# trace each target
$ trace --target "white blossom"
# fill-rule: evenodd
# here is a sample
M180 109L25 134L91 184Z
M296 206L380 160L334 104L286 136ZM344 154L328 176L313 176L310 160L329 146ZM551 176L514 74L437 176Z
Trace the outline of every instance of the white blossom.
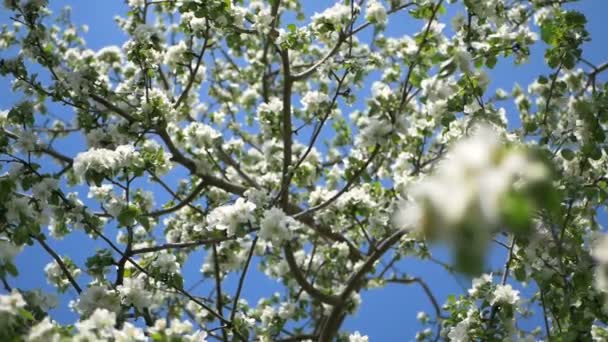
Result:
M290 238L291 234L290 228L291 220L282 210L276 207L272 207L271 209L265 211L260 222L260 228L259 235L261 239L267 240L279 243L284 240Z
M481 276L477 277L472 280L472 285L471 289L468 290L469 295L473 297L477 296L478 295L480 290L483 286L492 282L492 275L490 274L482 274Z
M309 91L302 97L301 101L304 110L312 112L316 112L322 104L326 103L329 100L327 95L319 91Z
M113 336L114 331L114 327L116 320L116 313L103 308L96 308L88 318L76 323L75 326L78 331L78 337L83 340L94 340L102 338L109 338Z
M166 274L173 274L178 272L180 268L179 264L176 256L165 251L161 251L154 260L151 266L155 268L161 273ZM136 283L132 285L137 284L138 287L142 283ZM138 298L139 301L142 298Z
M229 235L231 235L235 233L238 227L253 221L253 212L256 208L255 204L240 198L232 204L221 206L212 210L207 219L208 221L208 229L226 230Z
M81 316L86 317L95 312L99 311L97 318L104 317L108 318L108 312L114 313L119 311L120 306L120 302L119 298L114 290L109 290L105 287L97 285L93 285L82 292L79 299L74 305L74 307ZM94 320L90 322L96 321Z
M50 336L53 332L55 325L48 316L47 316L31 328L27 337L27 341L32 342L40 342L51 341L56 340Z
M139 152L135 151L132 145L120 145L115 150L111 150L103 148L93 148L85 152L82 152L76 155L73 166L74 172L77 177L83 178L87 171L93 170L98 173L102 173L115 171L121 168L130 166L139 156Z
M457 143L451 150L447 158L440 164L436 175L412 187L411 194L418 201L426 201L427 205L431 208L444 227L452 227L461 222L471 212L472 208L478 208L478 219L486 223L487 227L495 226L499 219L501 199L504 194L513 187L516 181L527 181L534 182L547 177L549 173L541 163L532 161L520 151L512 151L506 154L501 161L496 159L503 147L500 139L493 130L487 127L480 127L474 135ZM450 202L444 199L451 198Z
M131 277L123 279L123 284L118 286L117 290L121 295L123 304L132 305L136 308L141 311L151 305L153 294L146 289L146 276L143 274L141 274L136 277Z
M10 294L4 295L0 295L0 315L5 314L16 315L18 312L18 310L23 308L26 306L26 302L20 292L14 289L13 289Z
M355 332L349 335L349 342L369 342L369 340L368 336L364 335L360 335L362 334L358 331L355 331Z
M21 252L22 248L20 247L15 245L9 241L1 239L0 240L0 264L12 262L16 255L17 255Z
M143 330L139 328L128 322L123 324L122 329L115 332L114 337L116 340L116 342L146 341L147 339Z
M450 330L448 334L449 341L454 342L468 342L469 340L468 333L469 321L470 320L466 319L457 324L455 327L450 328Z
M180 41L178 44L170 46L166 51L164 58L164 63L168 65L172 70L176 69L187 60L186 52L188 51L188 47L186 45L184 41Z
M492 295L491 305L499 304L503 304L514 305L518 304L519 300L520 300L519 295L519 290L514 290L510 284L504 285L497 285L497 286Z
M369 22L383 26L387 23L387 13L385 8L380 1L376 0L368 0L367 4L365 17Z

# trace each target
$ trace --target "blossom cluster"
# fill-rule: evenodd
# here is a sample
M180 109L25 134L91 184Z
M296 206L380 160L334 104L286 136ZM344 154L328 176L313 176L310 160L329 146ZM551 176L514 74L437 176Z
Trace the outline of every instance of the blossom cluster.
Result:
M127 0L128 14L114 19L124 35L112 36L112 45L93 49L86 39L88 26L71 23L72 12L45 0L8 0L3 3L11 15L0 29L0 76L8 78L15 103L0 112L0 280L7 293L0 296L0 340L59 341L63 340L170 341L238 340L275 341L287 340L370 341L373 331L344 331L343 322L361 309L365 291L392 284L421 286L435 312L420 312L418 341L607 340L608 250L599 214L608 199L607 167L608 89L603 82L607 64L595 64L584 48L590 36L583 13L558 1L404 0L333 1L308 17L308 1ZM434 296L434 284L403 264L412 261L434 264L448 276L460 272L476 276L467 292L445 298ZM45 278L59 294L59 301L44 291L19 289L20 264L32 247L46 254ZM541 56L548 68L534 68L530 85L509 85L492 70L513 66ZM55 322L54 305L68 306L78 318L71 324ZM526 330L523 320L540 316L546 327ZM454 254L446 261L433 243L443 242ZM74 153L67 146L86 141L86 151ZM72 252L73 234L86 254ZM252 286L268 291L252 301Z

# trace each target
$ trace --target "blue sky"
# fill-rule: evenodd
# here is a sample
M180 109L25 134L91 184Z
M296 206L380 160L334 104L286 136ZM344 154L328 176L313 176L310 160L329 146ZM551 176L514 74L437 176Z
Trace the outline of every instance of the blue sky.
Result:
M358 313L347 319L343 328L351 331L358 330L367 335L374 341L392 341L411 340L420 327L415 318L417 312L422 310L432 313L432 307L419 286L390 285L383 289L366 291L363 295L363 303ZM121 45L125 37L115 24L113 19L115 15L124 14L126 8L121 0L52 0L51 4L54 10L69 4L72 8L72 20L77 24L88 24L89 30L85 37L89 48L96 50L108 45ZM585 45L584 56L593 63L599 64L608 59L608 42L604 34L606 25L603 21L608 10L608 0L588 0L569 6L581 10L587 17L589 30L593 40ZM501 61L491 73L493 88L501 87L509 91L516 82L525 87L539 74L548 74L549 70L543 62L543 48L541 43L533 49L529 64L514 66L510 60ZM449 294L464 292L459 282L468 288L470 281L461 277L457 279L432 263L407 259L400 264L400 268L406 270L411 274L425 279L441 303ZM51 260L40 247L34 246L25 250L17 259L18 266L22 273L20 277L10 281L14 287L29 289L41 287L49 292L53 289L46 284L43 268ZM62 254L69 255L82 267L86 257L91 255L94 249L105 247L102 242L93 241L78 232L61 241L50 241L51 245ZM243 296L253 304L262 296L272 294L268 290L279 289L277 283L251 271ZM420 29L420 23L408 19L399 22L400 18L407 18L405 14L398 14L393 19L398 23L387 32L386 37ZM53 317L62 322L71 322L76 316L64 305L68 300L75 299L75 292L68 292L61 300L60 308L53 311ZM185 277L195 284L200 278L199 268L203 253L198 253L191 262L184 266ZM63 142L58 147L67 154L73 155L85 149L82 138ZM313 0L304 2L308 14L322 10L330 1ZM0 96L0 110L7 109L19 99L19 95ZM497 250L492 253L491 264L498 266L504 262L504 251ZM62 117L69 117L70 113L66 107L55 105L50 107L51 111ZM10 79L0 78L0 90L6 93L10 86ZM436 250L438 259L449 260L449 255L439 246ZM0 24L9 22L8 13L0 9ZM448 16L458 11L458 7L452 6ZM161 203L165 199L160 193L156 203ZM81 195L86 196L86 188L80 187ZM540 324L540 321L533 321L530 325ZM512 105L509 117L513 117ZM362 93L361 98L368 94Z

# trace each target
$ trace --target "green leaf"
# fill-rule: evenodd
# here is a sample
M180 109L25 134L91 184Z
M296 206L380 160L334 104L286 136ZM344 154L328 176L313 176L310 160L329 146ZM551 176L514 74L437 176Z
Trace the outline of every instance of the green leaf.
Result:
M504 196L501 205L501 211L507 225L511 229L516 233L523 233L529 230L531 223L531 219L534 211L530 200L522 193L513 191Z
M179 275L174 275L171 277L170 284L179 289L182 289L183 287L183 282L184 284L183 278Z
M493 69L495 66L497 62L497 60L496 56L492 55L490 56L488 56L486 60L486 66L491 69Z
M15 277L19 275L18 269L16 267L13 263L9 262L4 265L5 270L11 275Z
M14 230L13 237L13 242L17 245L22 245L27 243L31 240L30 239L29 231L26 226L22 225L21 225Z
M515 278L519 281L523 281L526 279L526 275L525 268L523 267L518 267L514 269L514 274Z
M527 132L534 132L537 130L538 126L534 121L528 121L524 123L524 127Z
M97 186L101 186L103 181L105 177L104 175L105 174L95 171L90 170L86 172L85 177L88 182L92 182L93 183Z
M137 207L133 206L128 206L124 208L123 208L119 214L117 218L118 221L121 226L130 226L134 224L135 220L135 219L139 213L139 209Z
M564 159L568 160L568 161L572 160L575 156L575 154L572 150L565 148L561 150L560 153Z
M542 24L541 29L541 38L544 42L548 44L552 44L555 34L555 27L552 21L546 21Z
M138 216L136 219L138 223L140 223L145 229L149 231L151 227L151 222L150 218L143 216Z
M18 312L20 317L26 320L30 321L34 321L35 319L33 315L28 311L24 309L19 309L19 311Z

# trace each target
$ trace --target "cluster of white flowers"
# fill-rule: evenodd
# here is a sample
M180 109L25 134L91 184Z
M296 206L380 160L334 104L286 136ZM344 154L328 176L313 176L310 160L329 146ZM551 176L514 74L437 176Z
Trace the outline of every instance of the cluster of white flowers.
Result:
M256 209L256 205L242 198L239 198L232 204L223 205L212 210L207 217L208 225L208 229L225 230L229 235L233 235L241 225L254 221L253 211Z
M178 319L172 319L168 327L166 319L159 319L155 322L154 326L149 328L149 332L152 334L157 334L162 336L166 336L168 340L177 339L187 342L206 342L207 333L203 331L193 331L192 323L188 321L181 321Z
M449 341L454 342L469 342L468 331L470 323L470 319L468 317L461 321L455 326L450 329L448 335Z
M58 287L60 289L64 289L68 287L70 283L60 266L56 261L52 261L46 265L44 269L48 283ZM71 275L74 279L81 275L81 270L75 267L68 267ZM64 263L69 264L65 262L70 259L63 259Z
M98 308L90 314L87 318L77 322L74 326L76 330L72 338L77 341L103 341L132 342L147 341L146 333L143 329L128 322L122 323L120 329L116 329L117 317L116 313L103 308ZM153 335L166 337L167 339L191 342L205 342L207 334L203 331L194 331L190 322L183 322L176 319L172 319L169 328L165 319L159 319L154 322L154 325L147 329L147 333ZM47 316L41 321L32 327L27 337L27 341L34 342L57 341L66 337L59 334L56 323Z
M128 141L128 137L120 132L119 125L115 124L108 124L107 126L96 128L91 130L87 132L85 137L89 148L96 148L103 147L104 142L111 141L121 144L126 144Z
M338 2L320 13L315 13L311 18L311 27L313 31L317 33L318 38L322 41L328 42L331 40L332 34L337 34L336 28L345 26L351 19L351 7L340 2ZM354 7L355 13L352 14L355 15L360 12L359 6L355 5Z
M311 32L309 27L305 26L306 27L297 27L296 30L286 30L282 28L278 29L279 35L276 41L277 44L283 48L296 49L307 44L311 41Z
M220 133L212 127L203 123L199 122L194 122L185 128L186 140L186 144L189 144L195 153L197 153L198 149L202 147L211 147L217 139L221 137Z
M58 189L58 180L54 178L49 177L45 177L37 183L32 186L32 193L33 197L41 201L45 201L51 196L52 192Z
M482 274L482 275L473 279L471 289L468 290L468 292L471 297L475 297L479 295L481 291L481 290L485 285L493 283L492 282L492 275L490 274Z
M393 131L393 125L388 120L383 117L364 117L360 119L358 123L363 125L360 133L356 138L356 144L366 148L380 144L384 144L388 142L387 136Z
M123 324L123 325L121 330L114 330L114 338L116 342L132 342L147 341L148 339L142 329L133 325L133 324L127 322Z
M152 302L153 294L146 289L147 278L145 274L141 274L132 278L131 277L123 279L123 284L118 286L117 290L120 294L122 299L122 303L126 305L132 305L140 311L151 306Z
M0 337L6 322L33 325L27 338L34 341L127 341L164 340L205 341L207 335L192 326L197 324L214 336L241 334L261 342L295 337L309 332L290 329L303 322L351 315L361 302L360 292L388 284L393 272L362 275L368 282L347 284L356 271L376 272L362 268L367 258L356 261L357 250L378 262L404 256L429 257L427 243L442 238L456 248L454 270L478 274L482 269L459 269L460 260L482 260L495 233L506 230L515 234L531 229L541 243L531 248L528 239L513 238L512 285L497 285L489 273L474 279L467 295L451 297L436 316L420 313L417 318L424 326L416 340L433 340L435 325L442 332L437 338L455 341L486 340L501 334L506 341L523 337L518 320L537 307L524 308L515 280L550 279L557 270L576 280L576 287L537 282L549 305L567 295L584 316L599 312L588 296L608 295L608 234L591 245L597 293L589 294L588 268L562 259L551 234L531 224L560 214L569 199L567 227L559 242L579 255L581 234L596 230L595 209L602 205L608 153L600 149L604 124L595 102L605 90L598 76L605 68L576 60L582 70L570 70L568 55L545 53L557 76L540 78L525 90L488 94L487 70L502 57L527 55L537 34L530 30L531 19L542 25L549 52L571 41L550 26L564 27L583 19L543 0L518 3L505 0L467 0L445 34L446 11L458 0L402 0L332 1L306 21L306 0L269 1L181 0L152 4L150 0L126 0L130 14L115 19L130 38L125 44L91 51L65 14L51 27L50 11L41 7L49 0L5 0L5 5L36 26L16 21L0 28L0 48L18 56L1 60L0 72L14 78L13 89L27 94L23 107L0 113L0 127L9 134L0 138L0 150L13 160L29 151L44 177L33 177L25 162L6 162L9 172L0 179L0 213L15 233L0 234L0 271L12 272L22 233L30 229L59 238L83 226L92 239L114 222L130 228L108 232L130 251L157 245L159 235L176 244L225 237L203 260L201 270L207 279L219 271L220 283L240 276L252 253L259 270L286 287L250 306L245 298L235 303L231 328L196 302L174 303L176 293L162 289L191 281L181 268L197 257L190 247L135 254L151 274L141 274L132 263L112 268L112 249L98 251L86 262L91 276L79 278L84 290L72 305L81 322L63 327L49 317L37 323L25 318L30 307L49 312L52 300L29 291L0 297ZM301 247L293 253L297 264L308 269L305 275L320 292L338 294L357 285L340 306L326 304L304 285L276 249L288 242ZM290 178L288 206L274 207L284 174L284 109L293 116L291 162L302 160ZM76 155L71 172L51 169L38 158L66 160L57 139L84 134L90 150ZM507 128L506 113L496 102L514 98L524 127L509 133L474 125L482 120ZM63 116L56 125L41 127L49 100L78 105L75 121ZM422 27L409 37L386 27L391 13L408 12ZM44 268L49 282L63 292L72 286L60 264L53 261ZM528 142L542 153L553 154L561 179L552 185L548 168L523 147ZM54 78L44 77L45 88L29 84L40 62L52 62ZM314 147L299 143L326 113L330 117ZM76 191L58 199L65 187L84 180L88 182L91 201L79 200ZM361 332L344 333L341 326L332 326L330 339L369 342ZM277 67L276 49L289 53L292 78ZM187 195L201 179L224 178L193 197ZM608 332L598 317L590 334L603 341ZM487 329L487 313L498 308L497 329ZM309 215L289 215L318 205L330 199L331 203ZM194 72L192 62L205 43L203 62ZM66 257L64 262L74 278L82 272ZM575 320L574 311L562 310L564 325ZM553 324L548 324L546 335L562 338ZM363 177L350 177L368 160ZM598 160L588 160L588 150L597 147ZM161 209L151 213L157 189ZM179 198L192 199L191 204L174 206ZM173 166L165 148L178 154ZM176 174L156 177L176 166ZM543 196L555 187L560 196ZM295 105L281 101L288 98L300 101ZM51 225L41 224L44 217L51 217ZM399 106L402 90L408 94ZM350 104L362 109L348 112Z
M144 6L146 1L144 0L128 0L128 5L133 8L139 8Z
M13 196L5 205L6 210L5 215L6 222L16 224L20 222L22 218L32 218L35 212L31 210L30 201L28 197Z
M200 322L204 322L211 314L204 308L200 306L200 305L193 301L189 301L186 305L186 309L190 312L195 316L196 321Z
M493 305L501 304L504 305L517 305L520 299L518 290L514 290L510 284L503 285L497 285L493 293L491 303Z
M387 13L385 8L379 0L371 0L367 2L365 18L371 23L382 26L386 25L387 21Z
M28 291L28 302L31 306L38 307L43 310L46 311L56 307L58 304L58 297L52 294L44 292L39 289Z
M158 175L162 175L168 172L172 168L173 164L171 160L172 154L164 150L164 149L157 141L150 139L146 139L141 146L140 153L144 155L153 155L157 157L153 161L155 171Z
M115 218L119 215L122 210L128 205L124 200L124 198L113 192L113 185L109 184L103 184L100 186L90 186L88 196L90 198L94 198L102 202L103 207L108 214Z
M13 289L10 294L6 295L0 295L0 318L5 314L12 315L16 315L18 312L18 310L23 308L27 305L23 297L19 291Z
M194 14L193 12L184 12L186 13L182 13L181 18L183 23L190 27L194 34L195 33L200 33L205 31L208 25L207 19L203 17L201 18L197 18Z
M177 261L177 257L173 254L168 253L165 249L156 256L151 266L159 272L163 274L173 274L178 273L180 269L180 265Z
M93 313L98 309L103 309L108 310L111 312L117 312L120 308L120 299L116 291L107 289L105 286L93 285L82 292L77 302L71 304L82 317L87 317Z
M22 248L18 246L17 246L11 242L3 239L0 239L0 265L8 263L13 261L14 257L21 252Z
M92 340L109 339L113 337L114 333L114 326L116 322L116 313L103 308L99 308L94 310L88 318L76 323L75 326L78 330L77 337L81 340Z
M548 169L542 162L533 160L523 150L508 149L504 146L496 132L488 126L480 126L472 136L457 143L451 150L448 156L439 166L436 174L413 186L409 193L414 201L407 209L397 211L397 225L422 228L433 235L435 228L448 232L465 221L478 222L480 227L495 228L500 221L501 200L506 193L518 186L545 180L549 177ZM434 222L433 226L421 227L423 222Z
M0 332L0 336L11 336L10 333L7 335L5 335L5 331L9 331L13 330L13 325L18 324L21 313L25 308L27 304L24 298L20 292L14 289L8 294L0 294Z
M36 147L39 145L41 140L35 132L28 130L23 130L19 133L19 137L17 140L16 146L20 149L25 153L35 151Z
M349 206L355 205L366 208L374 208L377 204L372 197L370 193L371 189L367 184L362 184L364 185L358 187L354 187L345 193L337 199L335 204L337 208L341 209L345 209Z
M280 99L276 97L272 97L268 103L265 102L260 104L257 111L259 117L262 113L280 113L283 107L283 103Z
M271 29L271 25L273 18L271 14L270 8L267 7L257 12L254 16L252 28L259 32L261 34L268 34Z
M103 148L93 148L85 152L82 152L76 155L73 166L74 172L76 176L82 179L89 170L93 170L98 173L111 172L115 171L121 168L130 166L137 161L139 154L132 145L120 145L115 150L111 150Z
M378 81L377 81L372 84L371 91L373 97L377 99L386 100L390 98L390 97L393 93L390 87L385 83Z
M85 96L89 94L93 86L98 80L94 71L90 69L85 68L80 70L74 70L67 72L59 73L59 78L60 76L62 81L61 85L70 91L73 96Z
M264 190L258 189L253 187L245 191L244 195L248 202L250 202L256 205L256 207L262 207L264 206L271 200L270 193Z
M164 58L164 62L167 66L173 70L175 70L179 68L181 64L185 63L188 59L186 55L188 48L183 40L179 42L179 43L171 46L166 50Z
M176 212L174 216L166 218L163 223L166 228L165 231L165 237L168 243L173 243L191 241L195 235L197 235L204 231L206 226L204 220L199 213L191 208L186 206Z
M49 316L47 316L31 328L27 338L28 342L39 342L54 341L58 340L58 336L53 332L56 326L54 322L52 322Z
M305 111L316 112L324 103L328 102L329 99L327 95L319 91L309 91L302 97L301 102Z
M103 200L107 198L108 197L112 196L113 192L113 185L109 184L103 184L100 186L95 186L93 185L89 187L88 198L93 198L99 200Z
M453 61L456 67L458 67L461 71L465 72L469 72L471 67L472 57L471 53L463 46L458 46L454 49L452 58L448 61Z
M362 334L358 331L355 331L355 332L349 335L349 342L369 342L369 340L368 336L364 335L360 335Z
M423 80L421 83L422 93L426 98L424 109L430 116L437 117L445 113L447 109L447 104L449 99L455 92L456 87L452 78L447 78L445 79L435 76Z
M168 94L163 90L155 88L148 91L147 95L144 94L141 98L141 103L142 103L140 115L149 120L158 121L161 117L172 118L176 117L176 111L171 104Z
M120 66L123 57L122 54L122 50L117 46L112 45L110 46L106 46L97 51L96 56L98 61L106 63L113 67L117 67Z
M430 317L426 312L421 311L417 313L416 318L420 323L425 324L429 321Z
M279 244L283 241L291 237L291 229L293 225L293 219L285 214L280 208L273 207L265 211L260 221L260 226L259 237L264 240L271 241L274 243Z
M158 34L157 28L151 25L143 24L138 24L134 30L133 35L135 39L139 42L148 43L151 41L152 37Z

